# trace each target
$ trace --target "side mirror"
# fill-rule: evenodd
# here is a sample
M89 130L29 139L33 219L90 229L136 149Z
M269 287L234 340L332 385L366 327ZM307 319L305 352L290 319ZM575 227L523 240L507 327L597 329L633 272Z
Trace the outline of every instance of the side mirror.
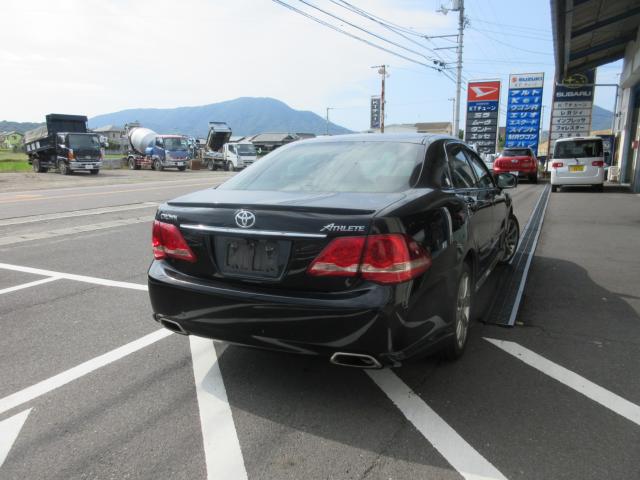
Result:
M497 184L500 189L509 189L517 187L518 180L516 176L510 173L499 173L496 178Z

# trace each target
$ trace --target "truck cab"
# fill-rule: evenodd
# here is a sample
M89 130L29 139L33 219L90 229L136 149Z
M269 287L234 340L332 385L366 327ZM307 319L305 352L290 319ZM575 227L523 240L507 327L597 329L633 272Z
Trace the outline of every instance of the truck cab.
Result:
M223 153L226 163L227 169L228 171L230 166L232 170L240 170L254 163L257 159L257 152L255 146L249 142L239 142L237 143L226 143L223 147Z
M187 163L189 159L189 147L185 138L179 135L157 135L155 140L145 151L146 156L151 158L154 169L159 170L166 168L176 168L181 171L186 169Z
M102 151L102 145L99 134L85 133L58 133L56 136L56 147L57 167L63 173L67 167L71 172L76 171L89 171L93 174L97 174L102 165L103 156Z

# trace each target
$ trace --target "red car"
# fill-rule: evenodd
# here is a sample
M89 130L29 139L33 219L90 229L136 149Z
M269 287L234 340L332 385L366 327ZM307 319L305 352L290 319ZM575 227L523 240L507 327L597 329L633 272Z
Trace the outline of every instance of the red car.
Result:
M538 177L538 163L535 155L531 148L506 148L493 163L493 169L495 174L509 172L519 177L527 177L531 183L537 183Z

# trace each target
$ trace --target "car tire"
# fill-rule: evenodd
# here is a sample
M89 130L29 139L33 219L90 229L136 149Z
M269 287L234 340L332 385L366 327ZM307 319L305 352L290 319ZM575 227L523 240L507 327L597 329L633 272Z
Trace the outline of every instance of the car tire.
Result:
M553 192L557 192L559 190L559 186L557 185L552 185L551 187L551 191Z
M519 223L514 214L510 214L507 220L507 224L505 230L502 240L502 244L503 254L500 263L506 264L510 262L516 253L520 237L520 230Z
M535 175L531 175L529 178L530 183L537 184L538 182L538 178L537 174L533 174Z
M128 166L130 170L136 170L136 163L134 158L132 157L128 159Z
M159 159L155 159L153 163L153 169L156 171L162 171L163 169L163 167Z
M231 161L227 161L225 165L225 170L228 172L230 172L234 170L233 165Z
M34 172L39 173L43 173L47 171L47 169L46 168L41 166L40 162L38 159L34 159L32 162L32 167Z
M463 354L467 344L469 329L472 316L473 282L473 278L471 266L468 262L464 262L457 284L453 308L453 334L444 348L442 354L445 359L450 361L454 361L460 358Z
M215 170L215 166L213 161L208 161L206 164L206 166L209 171L213 171Z

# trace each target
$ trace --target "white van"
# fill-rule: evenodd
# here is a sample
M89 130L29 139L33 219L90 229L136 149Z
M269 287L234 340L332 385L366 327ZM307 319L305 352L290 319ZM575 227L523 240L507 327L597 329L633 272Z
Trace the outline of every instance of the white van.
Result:
M571 137L558 139L555 144L551 166L551 179L552 191L556 192L560 187L569 186L591 185L596 191L602 191L604 182L604 155L603 142L600 137Z

